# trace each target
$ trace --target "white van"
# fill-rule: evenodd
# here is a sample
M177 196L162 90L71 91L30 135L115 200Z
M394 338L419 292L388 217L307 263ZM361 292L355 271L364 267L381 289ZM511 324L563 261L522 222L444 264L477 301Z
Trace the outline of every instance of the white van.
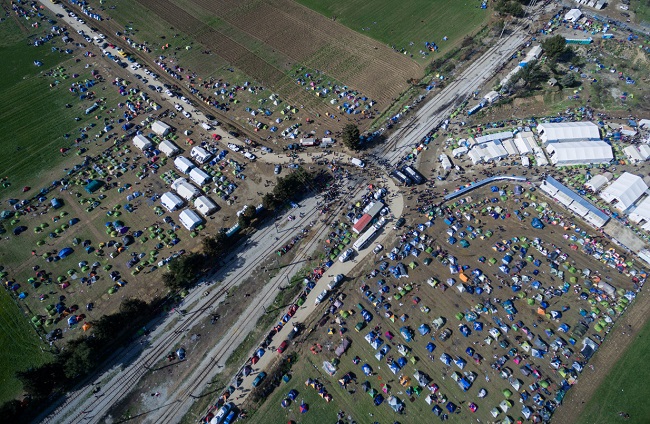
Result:
M359 168L363 168L365 167L365 163L361 160L357 158L352 158L351 161L351 163L359 167Z

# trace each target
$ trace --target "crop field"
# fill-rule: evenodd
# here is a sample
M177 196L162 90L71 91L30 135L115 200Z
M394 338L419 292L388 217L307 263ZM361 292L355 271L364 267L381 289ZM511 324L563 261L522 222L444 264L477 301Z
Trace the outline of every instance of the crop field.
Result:
M480 9L481 0L458 1L454 0L412 0L398 3L388 0L331 0L327 1L313 0L296 0L300 3L364 35L378 40L399 51L403 51L424 63L443 53L458 42L466 35L476 31L491 15L491 9ZM423 56L420 51L427 51L425 42L435 42L439 47L438 52ZM448 41L443 41L444 36L448 37Z
M250 404L252 423L281 423L291 419L310 424L335 420L339 409L358 422L384 422L419 423L437 420L436 414L447 414L451 422L466 423L477 419L484 422L544 414L542 404L552 408L588 365L581 353L585 337L599 342L628 302L589 290L596 278L606 280L621 294L633 288L632 276L617 273L604 262L616 259L608 255L596 261L588 250L605 251L611 246L532 192L518 199L506 185L501 187L505 194L496 197L487 190L477 190L465 204L457 202L440 215L434 215L434 225L426 226L426 217L406 219L412 230L400 230L401 244L387 245L359 275L348 275L336 306L332 298L322 310L324 315L304 324L308 331L293 345L300 359L292 367L290 382L280 382L271 393L272 377L250 397L261 396L260 404ZM389 269L397 263L385 256L394 246L400 251L409 245L420 252L401 258L409 277L397 279ZM334 399L328 403L313 386L304 383L309 379L316 379ZM560 252L553 269L542 252L556 249ZM339 359L334 351L346 337L352 344ZM401 413L394 412L387 403L392 395L404 406ZM530 219L540 215L547 227L542 230L532 228ZM299 394L287 408L280 405L292 388ZM452 214L460 228L450 237L451 225L442 221ZM506 262L519 269L507 274L502 270ZM337 371L331 376L325 369L325 361ZM310 411L301 414L299 407L304 400ZM516 209L522 213L522 221L512 214ZM481 282L468 276L484 275Z
M612 369L602 385L597 389L592 398L585 406L583 414L577 422L579 424L632 423L647 423L650 419L650 405L647 400L650 393L647 382L650 377L650 371L647 366L647 359L650 354L650 322L648 322L638 334L635 340ZM626 419L618 415L619 411L630 414L630 418Z
M157 1L141 0L141 4L181 31L185 32L199 43L256 80L271 86L283 95L301 103L306 97L294 89L286 73L292 66L299 65L321 70L334 79L345 83L369 97L381 103L387 102L407 88L406 79L418 76L421 72L419 66L409 58L397 53L380 43L363 36L312 11L288 0L235 2L231 1L210 2L198 0Z

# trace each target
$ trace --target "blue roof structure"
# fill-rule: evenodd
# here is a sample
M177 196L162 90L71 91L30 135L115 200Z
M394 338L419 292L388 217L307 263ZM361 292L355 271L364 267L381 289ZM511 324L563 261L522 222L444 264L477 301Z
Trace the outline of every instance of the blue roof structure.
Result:
M606 222L610 219L609 215L599 209L594 205L581 196L558 181L549 175L546 179L546 183L552 186L570 198L575 202L585 207L588 211Z
M470 191L496 181L507 180L521 182L527 181L526 177L514 176L494 176L482 180L472 184L459 190L444 196L444 200L447 201L463 195Z

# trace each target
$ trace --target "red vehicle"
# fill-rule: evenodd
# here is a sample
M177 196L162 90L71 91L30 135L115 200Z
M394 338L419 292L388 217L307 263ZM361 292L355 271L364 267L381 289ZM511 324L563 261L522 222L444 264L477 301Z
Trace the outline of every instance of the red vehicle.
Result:
M288 346L288 341L286 340L284 341L283 341L277 349L277 351L280 355L281 354L285 351Z

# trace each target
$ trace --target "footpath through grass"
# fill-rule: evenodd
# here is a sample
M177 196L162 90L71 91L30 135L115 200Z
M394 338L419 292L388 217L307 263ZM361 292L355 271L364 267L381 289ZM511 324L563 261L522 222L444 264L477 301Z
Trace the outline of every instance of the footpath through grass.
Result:
M405 49L416 58L421 57L418 52L426 49L425 42L435 42L440 48L438 53L429 55L430 60L436 57L464 36L477 29L489 18L492 9L481 9L479 0L462 1L454 0L412 0L404 2L396 2L389 0L376 0L372 1L362 0L296 0L300 3L323 15L340 23L362 34L378 40L398 49ZM448 37L448 41L443 41L444 36Z
M650 357L650 321L648 321L633 343L615 365L591 399L585 406L584 411L577 423L584 424L636 423L640 424L650 422L650 403L648 399L650 395L650 387L648 383L650 379L650 369L647 358ZM619 416L619 411L631 415L628 419Z

